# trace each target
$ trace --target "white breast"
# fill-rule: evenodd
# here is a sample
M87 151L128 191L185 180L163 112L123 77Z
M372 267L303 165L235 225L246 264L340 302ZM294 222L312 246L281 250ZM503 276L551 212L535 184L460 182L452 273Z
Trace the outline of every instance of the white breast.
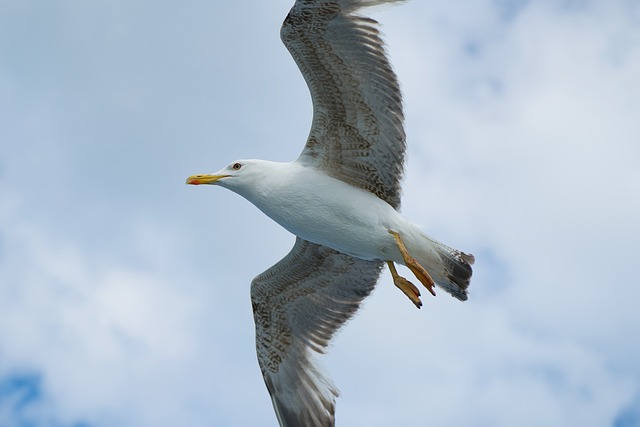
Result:
M306 240L326 246L362 259L385 259L396 258L394 241L387 229L396 229L406 222L389 204L370 193L328 176L312 167L305 167L294 162L286 164L264 177L255 191L243 192L245 197L271 218L292 233Z

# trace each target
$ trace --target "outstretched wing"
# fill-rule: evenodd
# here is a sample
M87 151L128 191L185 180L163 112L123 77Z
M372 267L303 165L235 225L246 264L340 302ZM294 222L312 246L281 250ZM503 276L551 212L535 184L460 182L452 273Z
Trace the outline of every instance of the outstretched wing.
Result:
M382 267L382 262L360 260L325 247L298 238L291 252L279 262L253 280L251 288L251 295L256 331L256 345L259 364L281 427L326 427L334 425L335 402L338 391L313 362L313 352L323 352L334 333L355 313L363 299L368 296L374 287Z
M310 90L313 103L313 124L305 147L298 160L322 169L327 174L373 193L397 208L400 203L400 183L403 172L405 141L401 95L395 74L390 66L376 20L354 14L359 8L386 3L393 3L400 0L297 0L284 21L280 36L300 69Z

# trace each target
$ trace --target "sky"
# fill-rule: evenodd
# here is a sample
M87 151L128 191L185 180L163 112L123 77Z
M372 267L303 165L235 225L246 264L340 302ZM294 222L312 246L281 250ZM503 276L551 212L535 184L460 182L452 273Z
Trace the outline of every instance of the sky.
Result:
M301 150L310 126L311 106L305 83L279 38L279 27L293 1L273 0L268 2L156 1L1 0L0 5L0 427L74 427L277 426L277 422L256 361L249 289L251 279L287 254L295 239L242 198L222 188L185 186L186 176L215 171L237 158L295 159ZM636 0L456 0L448 2L416 1L372 11L383 26L390 57L404 93L408 150L402 212L440 241L477 256L469 300L462 303L440 292L417 311L384 273L375 291L319 359L341 391L337 404L337 425L381 427L640 426L640 281L638 273L640 229L640 3Z

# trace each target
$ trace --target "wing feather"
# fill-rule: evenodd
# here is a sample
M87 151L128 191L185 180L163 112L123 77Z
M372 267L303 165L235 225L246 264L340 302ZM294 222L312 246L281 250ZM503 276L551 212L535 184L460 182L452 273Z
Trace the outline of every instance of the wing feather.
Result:
M312 165L341 180L369 191L396 207L400 205L400 183L402 176L406 144L403 120L402 98L396 76L389 63L376 20L354 14L359 8L380 4L397 2L399 0L297 0L281 27L281 37L302 72L311 93L313 104L313 122L306 145L298 160Z
M279 262L253 280L251 288L251 295L256 331L256 345L259 364L277 416L281 426L286 427L308 426L313 427L334 426L335 402L338 391L328 378L319 370L312 357L314 352L323 353L333 335L357 310L362 300L369 295L375 285L382 267L382 262L360 260L325 247L298 238L291 252Z
M317 168L334 177L371 192L397 208L400 203L400 183L403 171L405 140L401 95L395 74L389 64L376 20L354 14L363 7L395 2L399 0L297 0L284 22L281 32L282 39L299 67L309 87L313 103L313 122L306 145L298 161ZM259 364L281 427L329 427L335 424L335 400L339 392L314 362L313 353L323 353L334 334L356 311L375 286L383 265L381 261L364 261L298 238L291 252L278 263L253 280L251 294L256 330L256 347Z

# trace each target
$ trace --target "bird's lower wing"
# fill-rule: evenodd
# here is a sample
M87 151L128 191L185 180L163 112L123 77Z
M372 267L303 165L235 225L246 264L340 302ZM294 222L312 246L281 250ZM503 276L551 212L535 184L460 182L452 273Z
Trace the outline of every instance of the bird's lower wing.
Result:
M312 351L323 353L333 335L357 310L362 300L370 294L381 272L382 262L357 259L325 247L298 238L291 252L279 262L252 281L251 295L256 331L256 345L259 364L281 426L293 426L325 427L334 425L335 401L338 391L316 366L312 357Z

